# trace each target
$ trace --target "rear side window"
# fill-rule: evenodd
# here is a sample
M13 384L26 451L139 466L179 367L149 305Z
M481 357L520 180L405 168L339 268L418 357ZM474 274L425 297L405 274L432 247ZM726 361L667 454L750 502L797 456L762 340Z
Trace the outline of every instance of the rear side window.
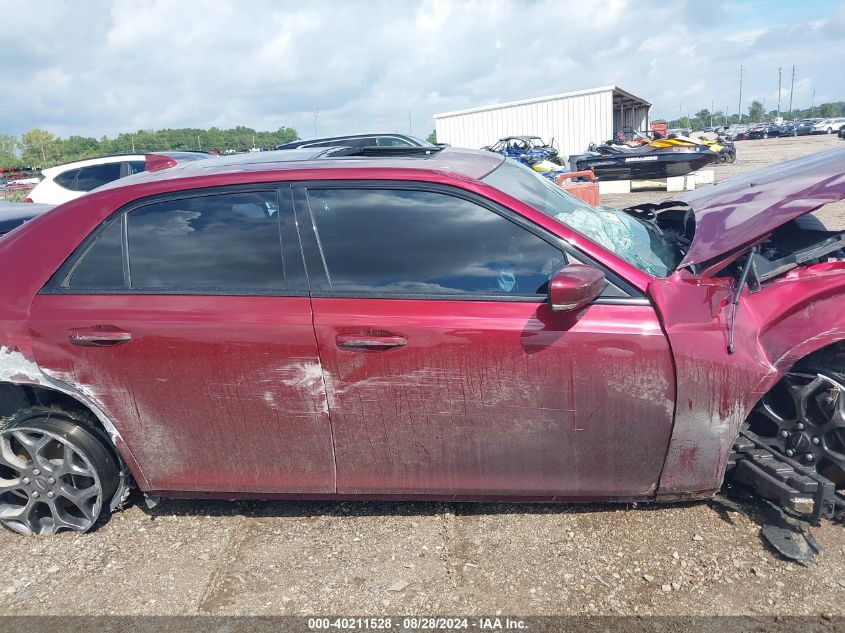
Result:
M246 192L196 197L150 204L131 211L126 215L131 289L239 290L283 290L285 285L280 238L277 200L275 192Z
M131 210L114 221L97 238L72 267L63 284L67 288L84 290L171 291L195 293L210 292L246 294L283 290L286 286L282 255L278 204L276 192L241 192L156 202Z
M123 264L122 218L113 222L97 239L81 259L71 273L67 286L71 288L88 289L112 289L125 287Z
M146 167L146 161L131 161L127 163L127 175L131 175L145 171Z
M80 173L81 169L72 169L58 175L54 178L54 182L64 188L73 191L78 191L76 182L78 174Z
M75 191L82 191L87 192L120 178L121 176L121 163L108 163L110 164L95 165L87 167L83 167L77 177L76 187Z
M309 202L328 274L327 290L348 293L365 292L417 295L489 295L537 297L547 295L549 278L565 264L563 253L536 235L496 213L471 201L437 192L402 190L356 189L315 189L308 192Z

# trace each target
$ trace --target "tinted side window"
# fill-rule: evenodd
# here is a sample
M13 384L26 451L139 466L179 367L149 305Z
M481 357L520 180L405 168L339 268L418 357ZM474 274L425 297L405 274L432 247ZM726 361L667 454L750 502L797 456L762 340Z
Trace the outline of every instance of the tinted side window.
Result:
M54 182L66 189L73 191L77 191L76 179L81 169L73 169L57 175L54 179Z
M275 192L246 192L205 196L155 203L130 211L127 215L128 248L131 287L138 289L162 289L281 290L285 288L285 282L281 251L277 200Z
M110 163L108 164L96 165L82 168L77 179L76 191L89 191L120 178L121 174L121 163Z
M130 175L143 172L146 168L146 161L131 161L127 163L128 168L127 175Z
M547 295L549 278L566 263L562 252L520 226L497 214L472 202L441 193L405 190L343 189L309 190L309 201L328 271L330 289L334 291L437 295L483 294L518 296Z
M377 137L377 145L381 147L408 147L412 146L411 143L399 138L395 137Z
M73 288L85 288L89 289L118 288L124 288L122 223L120 219L111 224L97 239L81 259L71 274L67 286Z

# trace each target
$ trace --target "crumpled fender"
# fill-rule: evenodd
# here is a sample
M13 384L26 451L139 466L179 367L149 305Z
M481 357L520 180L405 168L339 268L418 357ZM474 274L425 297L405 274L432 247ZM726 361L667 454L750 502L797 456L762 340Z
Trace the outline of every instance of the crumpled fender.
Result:
M727 354L729 309L733 280L725 278L701 279L682 271L667 279L656 279L649 289L670 342L676 367L677 388L674 426L657 494L658 500L714 494L722 485L728 457L741 426L759 399L800 359L837 341L845 340L845 269L805 267L798 272L769 283L756 293L743 292L735 327L736 353Z

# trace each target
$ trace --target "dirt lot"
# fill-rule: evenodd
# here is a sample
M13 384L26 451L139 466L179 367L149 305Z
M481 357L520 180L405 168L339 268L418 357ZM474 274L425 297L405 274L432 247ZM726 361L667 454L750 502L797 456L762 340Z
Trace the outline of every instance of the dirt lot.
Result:
M137 505L114 516L91 535L26 538L5 532L0 537L0 613L5 614L425 614L703 614L845 614L845 528L827 523L814 532L825 551L815 564L804 567L781 559L761 542L758 525L744 514L719 512L717 507L704 502L660 507L407 503L290 503L166 501L152 511ZM739 142L737 164L715 168L718 180L759 166L832 147L845 147L845 142L831 137ZM624 196L606 196L604 203L617 205L665 196L660 191ZM845 209L840 205L821 214L831 225L845 229Z

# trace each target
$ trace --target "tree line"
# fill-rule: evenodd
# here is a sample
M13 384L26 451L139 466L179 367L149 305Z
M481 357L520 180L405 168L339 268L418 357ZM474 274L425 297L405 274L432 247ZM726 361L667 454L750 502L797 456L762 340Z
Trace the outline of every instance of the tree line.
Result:
M74 135L63 139L46 130L37 128L27 131L18 138L12 135L0 134L0 168L17 167L45 168L78 160L104 155L124 153L141 153L157 151L245 151L252 148L271 149L277 145L298 139L297 129L282 127L275 131L258 131L241 125L230 129L213 128L205 129L186 128L153 130L141 130L131 133L122 133L114 138L104 136L99 139Z
M669 122L669 127L696 130L700 130L706 127L715 127L740 123L740 118L738 114L727 115L722 111L716 111L712 113L707 109L702 109L693 116L683 116ZM801 110L781 111L780 116L786 121L796 119L845 117L845 102L837 101ZM755 123L775 120L777 114L777 110L766 112L762 102L755 100L748 106L748 112L742 116L742 123Z

